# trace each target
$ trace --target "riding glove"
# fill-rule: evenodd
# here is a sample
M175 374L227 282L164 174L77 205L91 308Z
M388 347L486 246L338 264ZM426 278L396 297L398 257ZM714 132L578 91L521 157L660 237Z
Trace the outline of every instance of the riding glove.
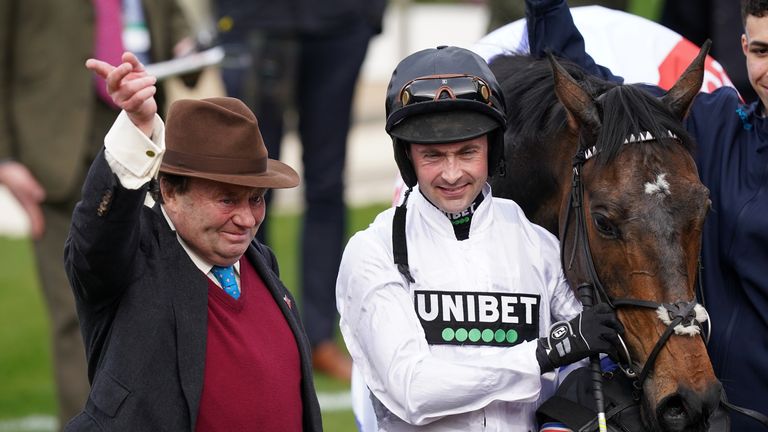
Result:
M536 354L542 374L551 370L600 353L605 353L616 357L617 352L616 347L619 343L617 334L623 334L623 327L617 319L613 310L606 304L601 304L585 310L577 316L569 321L560 321L551 325L547 337L540 338Z

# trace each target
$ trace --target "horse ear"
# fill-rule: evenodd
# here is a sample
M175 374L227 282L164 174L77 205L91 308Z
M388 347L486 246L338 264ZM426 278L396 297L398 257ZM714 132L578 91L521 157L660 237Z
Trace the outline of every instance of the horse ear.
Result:
M558 98L565 108L568 114L569 127L574 131L578 130L580 125L589 129L595 136L601 125L601 123L596 106L592 98L560 64L550 52L548 56L552 68L554 81L554 89Z
M700 90L703 82L704 69L706 56L712 44L711 40L707 39L701 48L699 53L669 91L661 99L664 104L669 107L673 114L681 120L686 116L691 105L695 97Z

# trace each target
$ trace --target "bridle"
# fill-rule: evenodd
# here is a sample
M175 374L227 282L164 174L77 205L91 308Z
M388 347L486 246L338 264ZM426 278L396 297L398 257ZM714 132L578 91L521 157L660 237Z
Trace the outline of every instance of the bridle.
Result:
M650 300L626 298L612 298L608 295L597 274L589 243L586 222L586 210L584 206L584 190L581 174L584 164L598 153L595 146L584 149L581 145L573 160L572 190L569 197L560 244L565 245L571 218L575 217L577 226L571 256L571 261L575 257L578 245L581 244L585 262L588 282L581 283L577 288L577 293L586 307L602 302L606 303L614 310L621 308L636 307L656 310L658 318L667 326L647 358L639 375L632 368L632 361L627 347L620 335L618 336L623 348L624 364L619 360L618 366L633 383L637 399L642 391L644 382L652 371L658 355L673 333L691 336L702 334L700 324L706 322L708 327L706 333L702 335L707 345L711 331L711 321L704 307L694 299L672 303L660 303ZM599 360L592 358L592 375L593 393L598 411L598 421L603 431L606 422ZM768 416L755 410L735 405L727 401L723 392L719 404L729 410L749 417L768 428ZM623 143L628 144L656 140L650 132L643 132L636 136L631 134ZM566 266L564 247L561 247L561 262L564 270L571 267L572 261ZM668 131L661 138L679 139L674 133ZM698 275L698 287L701 291L701 274ZM702 267L699 261L699 273Z
M658 317L666 327L645 362L639 376L631 367L632 361L626 345L619 335L623 350L625 364L619 363L619 367L633 382L636 389L640 391L645 380L653 369L658 355L673 333L693 336L701 333L700 324L707 322L709 327L706 335L710 335L711 325L705 309L695 299L671 303L661 303L650 300L627 298L613 298L608 295L596 271L587 233L586 210L584 206L584 188L581 175L584 164L598 153L594 146L589 148L580 148L573 159L572 187L566 212L561 244L565 244L572 216L576 221L576 229L571 256L571 262L566 265L564 247L561 248L561 259L564 270L571 268L579 245L581 245L586 271L586 281L577 287L577 291L585 305L606 303L614 310L621 308L643 308L656 310ZM649 132L644 132L626 138L623 144L629 144L649 141L657 139ZM679 139L673 132L668 131L662 138Z

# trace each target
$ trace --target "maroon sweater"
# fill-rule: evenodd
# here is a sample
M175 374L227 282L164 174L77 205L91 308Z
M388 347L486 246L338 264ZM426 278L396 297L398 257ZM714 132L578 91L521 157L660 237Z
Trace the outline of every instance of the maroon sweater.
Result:
M240 262L241 284L241 297L236 301L213 283L209 281L207 344L203 387L196 428L197 432L220 431L302 431L302 414L300 358L295 338L275 300L259 276L245 257Z

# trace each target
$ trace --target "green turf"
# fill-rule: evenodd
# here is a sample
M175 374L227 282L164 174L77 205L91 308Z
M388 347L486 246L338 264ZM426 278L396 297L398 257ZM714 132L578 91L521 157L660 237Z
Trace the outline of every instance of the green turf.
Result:
M629 9L632 13L654 20L658 18L660 12L660 8L662 4L662 0L629 0Z
M1 238L0 243L0 303L0 418L14 417L35 413L53 413L55 409L50 362L50 348L48 342L48 323L36 276L34 272L31 245L27 240Z
M31 246L28 240L0 237L0 313L0 421L35 415L55 415L55 405L48 336L48 323L34 268ZM297 291L297 253L300 217L296 215L275 215L270 230L273 246L281 266L281 278L300 300L300 295ZM336 432L352 432L356 430L351 410L322 413L325 430ZM364 229L377 213L388 205L382 204L359 208L349 212L349 234ZM348 385L318 374L315 379L318 392L339 392L348 390Z

